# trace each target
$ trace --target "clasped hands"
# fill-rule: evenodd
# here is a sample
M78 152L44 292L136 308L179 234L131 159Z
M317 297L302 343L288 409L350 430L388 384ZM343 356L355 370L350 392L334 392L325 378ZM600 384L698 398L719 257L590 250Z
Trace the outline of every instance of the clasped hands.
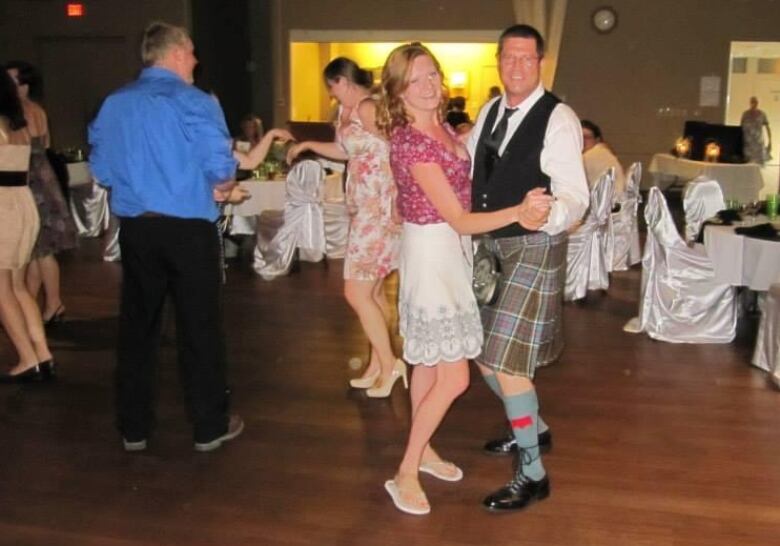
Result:
M229 181L215 186L213 190L213 196L215 201L219 203L239 204L249 198L250 194L247 190L234 181Z
M538 231L548 220L554 197L546 193L544 188L535 188L528 192L521 203L517 206L518 222L521 226L529 230Z
M286 157L286 161L288 165L292 164L296 157L307 150L306 142L297 142L288 148Z

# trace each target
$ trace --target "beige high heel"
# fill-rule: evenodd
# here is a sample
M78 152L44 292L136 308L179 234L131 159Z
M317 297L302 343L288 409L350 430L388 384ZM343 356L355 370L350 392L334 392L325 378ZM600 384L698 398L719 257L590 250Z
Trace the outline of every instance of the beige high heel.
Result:
M407 367L403 360L399 359L396 359L391 375L389 380L376 387L372 387L366 390L367 396L371 398L384 398L389 396L396 382L400 377L403 381L403 386L408 389Z
M361 389L367 389L373 386L380 375L381 371L380 369L377 369L376 373L369 376L362 377L358 378L350 379L349 384L352 388Z

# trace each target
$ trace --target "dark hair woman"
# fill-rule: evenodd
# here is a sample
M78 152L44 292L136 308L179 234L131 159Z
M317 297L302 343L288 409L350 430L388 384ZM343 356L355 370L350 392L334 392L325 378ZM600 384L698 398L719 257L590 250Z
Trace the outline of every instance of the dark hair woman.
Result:
M77 231L55 173L46 155L46 150L51 145L46 111L33 98L33 90L40 85L40 77L33 66L23 61L13 61L5 65L6 71L16 83L17 92L23 109L32 146L29 183L37 204L40 220L40 232L34 248L26 280L28 290L35 300L42 284L44 291L44 305L43 312L44 322L48 324L59 321L65 313L65 307L60 296L60 271L56 256L61 251L74 248L77 242Z
M0 232L3 236L0 240L0 320L20 359L7 374L0 375L0 383L13 383L43 380L52 377L54 366L53 359L46 340L40 310L25 287L25 275L39 227L38 212L31 192L27 184L30 153L30 136L14 82L4 71L0 71Z
M347 203L350 214L349 233L344 267L345 297L356 313L371 345L370 361L362 376L349 382L353 388L366 388L368 397L388 397L396 381L401 377L406 385L406 365L394 356L387 325L389 310L383 286L385 277L397 267L398 247L400 231L393 212L396 192L388 157L388 144L378 132L374 122L376 106L370 90L373 82L371 73L362 69L352 60L340 57L331 61L324 69L324 81L330 95L338 101L339 107L335 142L302 142L295 145L288 151L288 162L307 150L335 160L348 160Z

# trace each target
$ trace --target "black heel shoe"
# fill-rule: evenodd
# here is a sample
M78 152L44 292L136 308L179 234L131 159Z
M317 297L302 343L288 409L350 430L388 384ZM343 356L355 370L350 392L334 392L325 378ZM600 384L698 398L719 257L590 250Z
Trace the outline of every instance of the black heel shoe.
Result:
M39 363L38 367L41 373L42 380L46 381L50 381L56 379L56 375L55 370L56 366L53 358L40 363Z
M60 304L56 311L47 319L42 320L45 327L53 326L53 325L63 321L65 314L65 309L64 305Z
M11 384L34 383L45 381L39 365L35 365L20 373L16 374L6 374L0 375L0 384Z

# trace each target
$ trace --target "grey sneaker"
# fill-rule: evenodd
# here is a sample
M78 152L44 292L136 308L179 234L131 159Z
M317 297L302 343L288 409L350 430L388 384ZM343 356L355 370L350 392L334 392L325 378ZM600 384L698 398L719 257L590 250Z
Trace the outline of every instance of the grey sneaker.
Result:
M208 452L219 448L224 442L232 440L241 434L244 428L244 423L241 417L237 415L231 415L229 420L228 429L226 433L209 442L195 442L194 449L199 452Z
M123 438L123 446L125 451L130 452L137 452L146 450L147 446L147 440L145 439L138 441L133 442Z

